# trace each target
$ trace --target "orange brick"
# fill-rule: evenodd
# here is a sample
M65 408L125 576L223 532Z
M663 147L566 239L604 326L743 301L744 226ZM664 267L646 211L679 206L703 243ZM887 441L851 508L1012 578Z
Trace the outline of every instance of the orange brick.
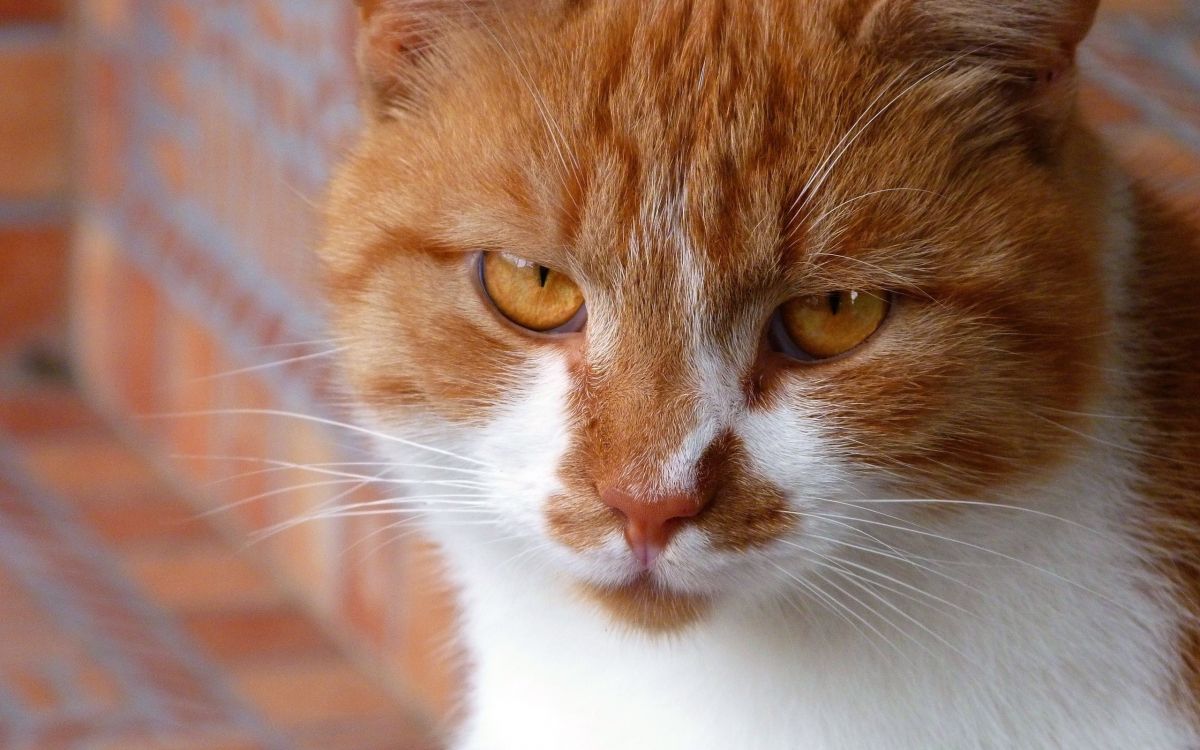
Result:
M458 703L462 675L457 672L462 660L455 643L456 615L452 591L445 579L443 562L431 543L419 542L406 546L406 555L399 567L405 572L396 594L399 622L396 627L392 658L405 685L433 715L443 718L449 717Z
M145 592L162 605L185 612L212 611L278 604L280 595L265 577L227 549L217 545L204 545L199 547L161 550L138 550L122 555L126 570L142 587Z
M1118 98L1100 86L1091 84L1084 84L1080 90L1080 105L1089 122L1102 127L1109 125L1128 122L1137 119L1139 115L1137 109Z
M342 661L321 660L305 663L255 665L233 670L233 683L236 691L270 720L285 728L311 727L325 723L384 717L398 711L395 701L379 687Z
M0 428L24 441L42 440L52 437L58 438L69 432L97 432L102 429L103 422L74 390L55 387L38 387L0 395Z
M406 716L397 711L394 716L382 719L334 723L296 733L295 738L300 750L434 750L445 746L434 740L426 722Z
M117 293L116 242L105 226L96 221L84 220L80 225L76 239L72 294L72 330L78 375L89 394L100 401L106 408L115 408L119 398L115 379L115 334L108 312L114 305L113 301Z
M218 417L205 413L216 408L218 383L209 378L217 366L220 344L204 325L179 311L170 310L163 324L167 328L166 381L163 411L172 415L164 423L170 452L176 455L175 462L185 476L197 482L206 482L221 478L217 471L222 464L209 457L221 451L213 435Z
M18 22L59 23L63 21L65 16L64 0L0 0L0 24Z
M128 735L87 745L95 750L262 750L265 746L252 737L246 736L243 732L231 728L225 732L220 731L204 730L191 733L180 731L165 734L161 732L148 732Z
M129 129L129 98L132 94L121 78L113 61L86 48L79 53L80 100L76 110L81 113L79 131L80 147L75 154L79 176L78 187L92 202L114 201L128 183L127 144Z
M221 378L220 383L224 399L212 407L245 412L222 417L214 424L220 453L234 458L213 466L214 471L220 471L219 484L212 488L224 503L239 503L231 515L250 533L263 531L271 520L268 498L241 503L248 498L258 497L280 486L279 480L284 472L264 460L286 458L277 455L273 441L282 420L256 412L280 408L271 392L261 379L251 374L240 374Z
M187 161L181 144L175 140L164 138L157 138L152 144L148 144L148 149L161 176L174 193L182 193L185 186L187 166Z
M65 332L67 289L67 233L65 228L56 226L36 227L0 227L0 305L0 350L23 343L32 336L43 336L50 332L61 334ZM0 173L0 181L6 179Z
M195 613L184 617L184 624L195 639L220 661L228 664L286 659L330 658L336 654L332 643L312 622L294 609L282 607Z
M341 580L339 569L342 564L341 520L323 518L318 520L308 520L272 535L265 545L277 569L293 583L317 611L328 614L337 610L337 590ZM269 499L273 523L288 523L320 512L336 496L350 491L354 485L341 478L290 468L275 475L277 489L293 488ZM343 460L326 429L297 420L277 419L284 460L301 465L326 464Z
M118 256L116 273L119 283L118 297L112 301L116 304L106 312L113 329L114 378L117 382L121 405L133 416L147 416L161 413L165 395L161 336L164 316L168 308L161 287L131 263ZM160 432L166 428L160 419L138 425L145 431Z
M68 181L68 153L69 121L67 107L67 62L64 47L59 41L31 40L0 46L0 98L4 103L4 115L0 120L0 198L27 198L60 195L66 190Z
M1194 179L1200 176L1200 155L1188 149L1173 138L1153 128L1141 126L1128 130L1116 143L1120 158L1135 174L1152 184L1169 188L1174 184Z
M397 520L387 516L371 516L347 519L346 552L342 558L344 581L342 592L341 616L359 637L365 638L372 647L381 650L386 648L395 624L393 617L399 585L399 559L405 545L410 542L411 527L393 528ZM361 491L353 497L354 502L372 502L383 496Z
M1155 20L1162 20L1178 18L1182 15L1185 0L1105 0L1101 5L1102 16L1119 16L1123 14L1132 14Z
M122 34L128 30L132 22L133 14L130 0L80 0L86 25L91 29L114 36Z
M104 712L115 710L120 706L124 696L121 688L114 676L90 659L86 659L77 669L75 680L77 686L81 691L89 711Z
M181 45L195 45L201 23L196 10L187 4L178 2L167 3L165 10L166 20L173 35Z
M126 549L183 545L213 539L214 533L210 526L188 506L164 492L129 499L121 498L112 503L88 503L83 509L84 517L93 531L116 548Z
M14 690L18 698L25 708L40 712L50 711L58 707L61 702L61 697L55 689L46 675L31 669L18 669L6 676L6 681Z
M27 464L41 482L59 493L75 499L102 502L132 494L143 494L157 490L161 485L161 480L147 465L143 459L129 448L109 435L84 435L77 436L28 445L23 454Z

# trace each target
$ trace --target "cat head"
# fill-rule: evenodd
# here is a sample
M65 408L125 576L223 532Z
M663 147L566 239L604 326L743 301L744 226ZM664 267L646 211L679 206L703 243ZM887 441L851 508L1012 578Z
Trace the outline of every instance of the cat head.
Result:
M1095 0L849 0L742 2L711 0L363 0L359 50L367 125L333 185L323 252L336 327L348 342L343 368L357 400L405 476L458 488L459 501L434 501L433 521L450 527L477 512L469 538L500 538L578 587L620 620L648 629L679 628L731 591L802 579L816 557L865 527L870 500L885 498L981 498L1049 473L1072 447L1071 418L1096 390L1100 337L1107 315L1101 275L1102 162L1074 113L1074 49L1091 23ZM888 509L901 519L932 511L915 503Z

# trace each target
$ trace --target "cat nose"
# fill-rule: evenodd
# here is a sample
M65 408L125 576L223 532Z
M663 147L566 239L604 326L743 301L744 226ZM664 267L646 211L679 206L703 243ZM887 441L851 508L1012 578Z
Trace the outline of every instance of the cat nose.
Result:
M671 494L647 497L631 494L614 486L600 492L602 501L623 517L625 538L634 556L645 570L649 570L677 530L682 520L698 515L707 503L707 497L694 493Z

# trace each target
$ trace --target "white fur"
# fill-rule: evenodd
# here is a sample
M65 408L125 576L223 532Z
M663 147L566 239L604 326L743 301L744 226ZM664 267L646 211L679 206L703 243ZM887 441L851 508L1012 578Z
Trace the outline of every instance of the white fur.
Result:
M673 585L714 595L714 611L691 628L670 637L648 637L617 624L576 593L575 581L615 582L636 572L616 532L603 548L579 555L549 540L542 504L559 489L556 469L570 438L564 404L571 382L564 362L554 354L541 355L525 374L528 385L483 431L439 426L440 445L483 462L495 473L487 493L496 524L464 525L435 515L429 528L442 544L462 594L464 639L472 659L468 715L457 746L461 750L613 749L694 750L910 750L987 748L1033 750L1184 750L1200 740L1170 703L1176 621L1166 601L1163 582L1152 573L1131 536L1130 452L1119 425L1097 428L1072 462L1047 481L998 493L993 505L918 521L907 504L843 504L879 497L871 482L822 448L818 415L798 407L751 415L734 411L718 353L696 349L692 365L707 411L662 474L680 482L717 430L733 427L762 474L790 492L794 510L809 514L793 537L753 554L718 553L696 529L684 530L662 557L662 577ZM1118 279L1131 238L1123 202L1114 206L1110 290L1115 310L1122 305ZM1116 378L1095 411L1121 410L1122 383ZM388 445L399 462L410 462L420 455ZM866 549L898 551L889 557Z

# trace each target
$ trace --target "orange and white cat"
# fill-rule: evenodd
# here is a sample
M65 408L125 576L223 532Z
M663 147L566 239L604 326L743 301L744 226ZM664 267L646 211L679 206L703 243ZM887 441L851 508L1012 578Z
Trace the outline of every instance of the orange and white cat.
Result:
M1120 171L1076 113L1074 51L1092 23L1096 0L361 0L360 56L369 123L332 187L324 252L335 326L349 344L343 367L367 424L419 503L458 583L471 673L458 749L645 748L656 750L1014 748L1179 750L1200 744L1200 251L1190 230Z

